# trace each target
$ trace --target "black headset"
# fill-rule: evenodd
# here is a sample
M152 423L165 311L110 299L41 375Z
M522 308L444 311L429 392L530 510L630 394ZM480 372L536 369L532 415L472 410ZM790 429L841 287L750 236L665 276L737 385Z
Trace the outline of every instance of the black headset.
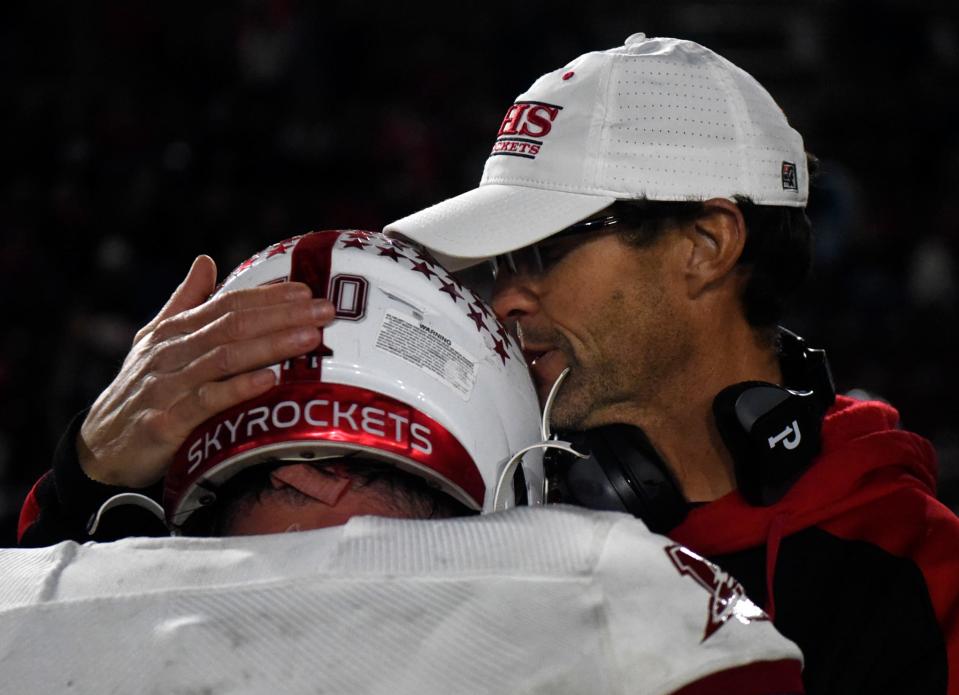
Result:
M732 456L738 489L747 502L755 506L771 505L780 500L819 454L822 420L835 399L834 382L824 350L808 348L802 338L780 326L778 336L778 353L785 386L759 381L742 382L723 389L713 400L713 412L721 437ZM683 521L690 507L668 467L640 427L623 424L611 424L580 432L556 432L559 438L569 442L588 458L578 459L563 453L546 452L546 461L549 484L548 501L566 502L594 509L628 512L642 519L653 532L666 533Z

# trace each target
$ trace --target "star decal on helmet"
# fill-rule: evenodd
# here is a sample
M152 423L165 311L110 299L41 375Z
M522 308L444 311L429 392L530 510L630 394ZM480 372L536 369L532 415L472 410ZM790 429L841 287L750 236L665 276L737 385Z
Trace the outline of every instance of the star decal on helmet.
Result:
M456 284L453 282L447 282L440 278L442 286L439 291L448 294L453 299L455 304L457 299L466 299L457 290Z
M354 237L344 241L341 248L353 248L362 249L366 248L369 244L364 243L363 239L359 237Z
M397 252L396 248L390 247L385 247L376 247L379 251L378 255L383 256L389 257L395 262L399 263L399 259L402 258L409 260L404 254Z
M287 250L290 247L285 242L280 242L267 250L266 258L270 258L275 256L280 255L286 254Z
M260 259L260 253L257 253L243 262L234 269L222 282L217 285L215 292L219 290L225 283L235 278L253 266Z
M469 290L479 308L485 316L492 318L494 315L490 308L489 308L484 300L472 290Z
M359 230L342 233L339 247L387 257L397 263L403 260L408 261L410 269L421 274L440 292L446 294L455 305L459 306L459 301L463 300L465 307L459 307L473 322L478 332L490 334L487 343L505 364L512 357L520 357L521 353L517 341L496 318L494 313L476 292L466 287L456 278L443 268L427 250L398 240ZM434 277L439 284L433 283Z
M505 365L510 356L506 348L506 344L501 340L494 338L494 351L502 358L502 363Z
M277 255L281 255L285 254L288 248L292 248L304 235L301 234L293 236L278 242L267 249L267 258Z
M476 325L477 330L481 332L483 330L489 330L483 320L483 315L473 304L469 304L471 311L467 313L467 316L473 320Z
M438 274L433 271L426 262L419 262L417 263L413 263L412 270L416 271L421 273L428 278L434 277L439 277Z
M242 263L235 269L234 274L237 275L252 266L259 257L259 254L254 254L254 255Z
M435 259L428 251L421 249L415 250L415 254L416 258L425 263L431 267L435 267L439 265Z

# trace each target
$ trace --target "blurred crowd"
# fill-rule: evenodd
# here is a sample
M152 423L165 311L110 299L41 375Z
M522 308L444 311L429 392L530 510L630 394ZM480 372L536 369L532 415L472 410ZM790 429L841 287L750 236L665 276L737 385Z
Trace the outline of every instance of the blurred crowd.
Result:
M634 31L696 39L749 70L770 90L823 165L808 209L817 232L816 271L784 323L829 351L839 388L888 400L900 409L903 425L931 439L940 454L942 499L959 510L959 437L951 398L959 386L957 312L959 240L959 14L946 3L933 11L914 3L825 1L789 4L753 1L561 3L538 0L510 5L462 2L443 11L340 1L255 0L211 4L130 0L97 3L35 2L6 7L0 26L0 153L0 284L4 319L0 347L0 544L12 544L18 506L34 480L47 468L60 433L112 378L136 330L155 313L199 252L215 257L223 277L236 263L273 241L316 228L373 228L475 185L504 111L535 77L588 50L615 46Z

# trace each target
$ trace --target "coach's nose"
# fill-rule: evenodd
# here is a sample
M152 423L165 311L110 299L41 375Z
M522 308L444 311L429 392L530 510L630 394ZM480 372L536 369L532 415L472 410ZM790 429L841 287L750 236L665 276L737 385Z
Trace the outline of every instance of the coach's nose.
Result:
M496 315L503 322L516 321L535 314L539 309L539 289L538 284L533 277L524 272L516 273L506 272L499 275L493 288L493 294L491 304Z

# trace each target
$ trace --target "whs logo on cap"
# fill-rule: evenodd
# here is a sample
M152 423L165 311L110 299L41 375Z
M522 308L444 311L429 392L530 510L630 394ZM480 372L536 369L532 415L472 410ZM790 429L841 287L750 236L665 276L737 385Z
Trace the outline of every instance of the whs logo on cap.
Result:
M563 107L538 101L518 101L509 108L498 131L490 156L510 156L534 159L539 153L543 144L543 139L551 132L553 124Z

